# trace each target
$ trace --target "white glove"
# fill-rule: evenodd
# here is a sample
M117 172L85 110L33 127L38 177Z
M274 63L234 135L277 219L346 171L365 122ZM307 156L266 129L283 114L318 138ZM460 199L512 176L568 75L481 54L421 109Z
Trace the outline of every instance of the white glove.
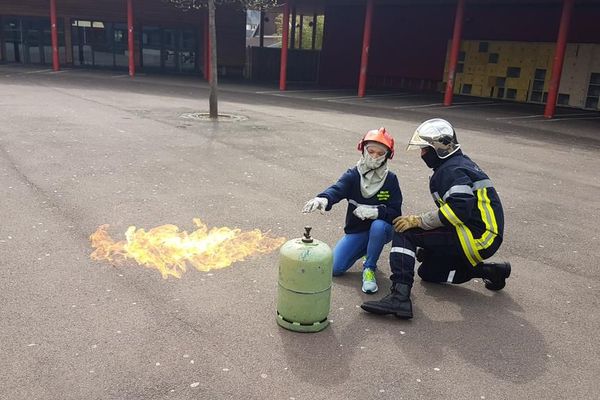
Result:
M302 211L304 213L310 213L315 211L318 210L323 214L328 204L328 200L325 198L316 197L313 199L308 201L305 205Z
M375 207L368 206L364 205L359 205L353 212L354 215L362 220L369 219L377 219L379 213L377 208Z

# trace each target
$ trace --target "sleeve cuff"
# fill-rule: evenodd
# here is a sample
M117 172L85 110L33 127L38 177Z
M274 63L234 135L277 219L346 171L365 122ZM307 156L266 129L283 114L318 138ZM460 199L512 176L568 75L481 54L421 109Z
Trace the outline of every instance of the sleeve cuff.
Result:
M439 216L438 210L434 210L420 215L421 221L421 228L425 230L431 230L436 228L443 227L444 225Z

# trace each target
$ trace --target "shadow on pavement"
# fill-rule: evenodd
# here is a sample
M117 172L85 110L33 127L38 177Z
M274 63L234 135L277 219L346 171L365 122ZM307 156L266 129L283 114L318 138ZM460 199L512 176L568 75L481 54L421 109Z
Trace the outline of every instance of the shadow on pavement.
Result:
M464 286L426 283L417 279L413 289L413 297L414 319L410 322L402 321L390 316L382 318L366 314L366 317L380 323L385 323L392 336L398 336L395 340L399 350L408 358L418 365L428 367L442 364L446 354L456 355L468 363L504 381L520 384L531 382L546 372L548 359L548 348L541 333L526 320L518 315L523 309L511 297L508 291L492 292L489 296ZM458 310L459 318L431 318L418 306L426 298L434 300L433 306L443 310L449 306ZM410 346L407 346L407 337L400 338L399 330L403 327L417 329L417 335L410 335ZM424 336L418 332L428 332Z

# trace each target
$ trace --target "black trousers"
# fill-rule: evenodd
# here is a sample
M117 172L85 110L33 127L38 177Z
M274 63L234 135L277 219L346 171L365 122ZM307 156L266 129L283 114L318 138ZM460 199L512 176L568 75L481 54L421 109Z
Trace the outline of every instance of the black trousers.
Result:
M392 247L390 255L391 277L392 282L412 286L414 279L414 270L417 247L421 248L419 256L421 263L417 273L423 280L431 282L446 282L458 284L466 282L473 278L478 276L478 269L469 263L463 252L458 238L454 229L447 226L427 231L419 228L411 229L401 233L395 231L392 243Z

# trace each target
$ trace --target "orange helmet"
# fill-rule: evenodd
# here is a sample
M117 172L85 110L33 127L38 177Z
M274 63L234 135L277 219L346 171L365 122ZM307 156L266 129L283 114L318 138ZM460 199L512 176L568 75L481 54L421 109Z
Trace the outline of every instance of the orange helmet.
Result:
M358 144L357 149L362 153L364 149L366 142L377 142L382 144L387 147L389 151L386 158L392 159L394 155L394 139L387 131L383 126L379 130L371 130L367 132Z

